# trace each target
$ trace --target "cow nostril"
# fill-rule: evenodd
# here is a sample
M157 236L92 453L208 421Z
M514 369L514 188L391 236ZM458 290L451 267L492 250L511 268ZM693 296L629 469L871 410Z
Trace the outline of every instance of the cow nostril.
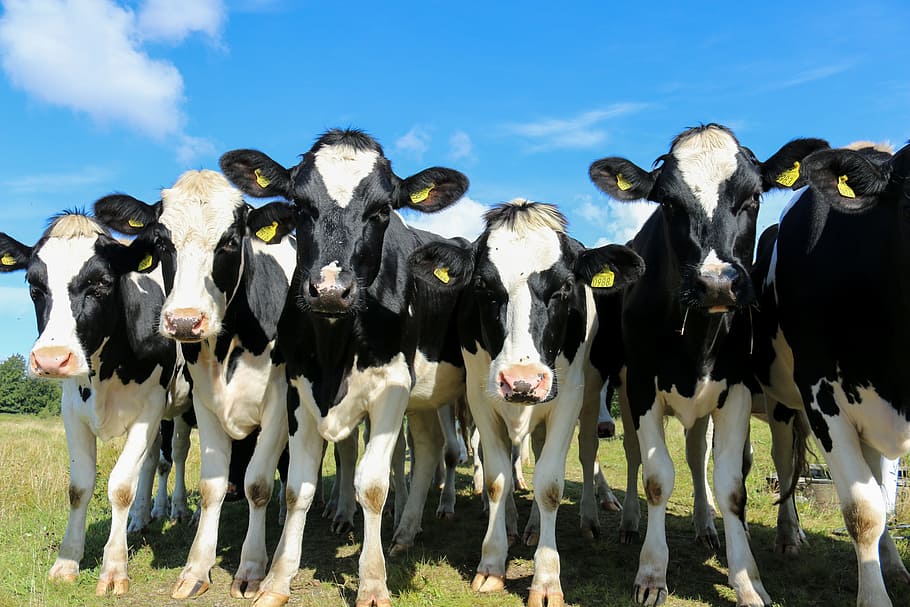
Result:
M319 297L319 292L316 286L311 282L308 285L308 293L310 297L317 298Z
M346 288L341 292L341 299L344 300L349 299L352 291L352 286L350 286Z

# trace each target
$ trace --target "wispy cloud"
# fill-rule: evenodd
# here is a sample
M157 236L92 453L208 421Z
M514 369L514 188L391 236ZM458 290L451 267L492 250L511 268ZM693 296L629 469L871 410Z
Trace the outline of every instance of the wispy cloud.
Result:
M587 225L589 230L595 230L598 235L597 240L593 246L601 246L608 243L616 243L623 244L630 240L638 231L650 215L654 212L656 205L647 201L631 202L619 202L602 198L596 201L592 195L580 195L576 197L577 203L572 210L572 215L580 217Z
M89 166L74 172L48 173L40 173L7 178L0 178L0 188L8 192L23 193L39 192L46 193L66 192L75 188L80 188L97 184L110 180L112 173L106 169Z
M591 148L603 143L608 138L608 132L598 126L604 122L614 118L639 112L646 108L649 104L639 103L618 103L605 108L588 111L570 118L550 118L528 123L511 123L503 126L503 130L508 134L524 138L531 142L530 151L541 151L553 149L578 148Z
M158 142L179 144L187 136L183 77L171 62L152 58L142 44L149 40L179 42L193 32L202 32L214 40L223 26L224 14L221 0L204 0L188 3L177 0L145 0L137 13L111 0L5 0L5 12L0 18L0 63L13 85L40 101L84 113L102 124L123 124Z
M429 148L431 137L427 129L420 126L414 126L404 135L398 138L395 142L395 149L399 151L406 152L413 154L418 161L422 161L424 155Z
M450 148L449 157L454 160L458 160L472 157L473 151L473 143L469 135L463 131L456 131L449 139L449 144Z
M766 89L775 90L789 88L828 78L844 72L852 68L853 63L838 64L823 66L803 71L797 74L792 78L778 82L771 82Z
M459 202L437 213L426 214L415 211L409 211L403 214L409 225L447 237L453 237L460 236L473 241L483 230L484 225L482 217L484 213L489 207L468 197L463 197Z

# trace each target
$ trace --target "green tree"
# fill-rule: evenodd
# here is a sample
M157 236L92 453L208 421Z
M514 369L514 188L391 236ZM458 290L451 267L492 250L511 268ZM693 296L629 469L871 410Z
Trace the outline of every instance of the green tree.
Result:
M26 362L23 356L19 354L13 354L0 364L0 412L10 413L49 414L58 414L60 409L61 390L58 382L51 380L29 377L26 370Z

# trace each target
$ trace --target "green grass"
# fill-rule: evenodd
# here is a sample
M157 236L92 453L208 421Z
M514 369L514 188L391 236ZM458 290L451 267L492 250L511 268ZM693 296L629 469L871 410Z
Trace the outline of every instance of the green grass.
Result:
M168 595L184 563L194 532L188 525L156 522L144 533L129 536L131 589L125 597L95 598L94 590L110 522L105 481L123 441L100 445L98 482L89 509L86 549L78 582L70 586L48 582L46 578L65 528L67 509L68 459L61 420L0 415L0 551L0 606L50 606L113 605L134 607L179 605ZM505 592L482 596L469 590L486 525L479 497L472 496L470 467L459 467L456 521L437 521L434 516L438 492L430 493L422 533L410 554L388 562L388 581L396 606L519 606L525 602L533 571L533 548L520 545L511 548ZM772 473L768 427L754 422L752 436L756 459L748 489L748 513L753 549L765 586L778 606L850 606L855 604L856 566L852 545L846 537L833 533L844 526L838 510L803 500L799 511L811 543L795 561L773 553L776 509L764 479ZM570 606L631 605L629 594L636 571L640 545L620 545L618 539L619 514L600 512L603 536L590 542L579 537L577 501L581 476L574 444L568 463L566 493L558 518L558 537L562 566L562 583ZM736 597L726 583L725 556L696 545L690 519L691 481L682 456L683 442L680 424L670 421L666 432L677 468L676 487L670 502L668 520L670 606L734 606ZM327 607L353 605L362 519L358 515L355 534L344 537L334 536L315 505L308 517L301 568L293 584L290 605ZM212 573L212 586L204 596L185 604L199 607L247 605L229 596L231 573L237 568L246 522L246 507L244 502L227 504L223 508L217 566ZM621 498L626 471L621 440L601 441L600 457L606 476ZM194 432L187 480L192 491L198 477L199 451ZM275 500L269 507L268 543L270 553L279 537ZM529 512L532 494L524 491L517 498L521 530ZM906 589L890 587L896 606L906 597ZM905 561L910 558L907 539L897 540ZM910 509L902 503L897 519L908 522ZM329 481L334 473L327 456L325 474ZM723 536L720 519L715 522Z

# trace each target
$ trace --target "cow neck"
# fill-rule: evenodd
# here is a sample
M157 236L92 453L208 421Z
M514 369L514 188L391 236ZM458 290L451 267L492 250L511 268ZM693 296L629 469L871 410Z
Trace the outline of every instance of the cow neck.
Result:
M125 385L132 381L143 383L152 373L159 364L167 361L158 361L151 358L141 358L134 352L127 335L126 324L129 320L124 317L125 312L119 289L116 295L116 307L118 311L111 334L104 337L101 345L91 358L92 364L90 375L93 382L105 381L110 379L116 375L120 382ZM165 376L169 378L173 371L172 366L163 370L161 381L165 382Z

